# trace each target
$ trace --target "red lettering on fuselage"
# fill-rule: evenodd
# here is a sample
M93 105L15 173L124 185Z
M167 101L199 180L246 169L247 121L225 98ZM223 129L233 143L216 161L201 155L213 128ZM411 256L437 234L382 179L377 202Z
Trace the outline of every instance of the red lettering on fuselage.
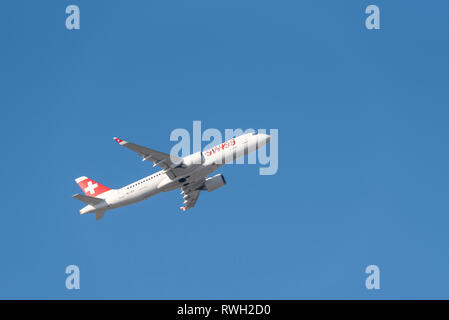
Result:
M236 142L234 138L230 140L214 147L204 152L206 156L210 156L214 154L220 152L218 151L224 150L230 147L235 145L236 143Z

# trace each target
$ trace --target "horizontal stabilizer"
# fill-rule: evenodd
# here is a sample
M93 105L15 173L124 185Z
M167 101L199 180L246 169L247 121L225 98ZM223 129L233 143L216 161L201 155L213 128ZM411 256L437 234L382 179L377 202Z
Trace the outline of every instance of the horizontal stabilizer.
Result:
M104 215L106 211L106 209L101 209L103 210L99 210L95 212L96 214L96 220L97 220L101 219Z
M77 199L87 204L94 206L104 201L105 200L93 197L83 195L79 194L76 194L72 196L72 197Z

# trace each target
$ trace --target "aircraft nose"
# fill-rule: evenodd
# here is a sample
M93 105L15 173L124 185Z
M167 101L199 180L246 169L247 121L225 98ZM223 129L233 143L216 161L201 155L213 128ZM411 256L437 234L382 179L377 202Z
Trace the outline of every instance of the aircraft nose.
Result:
M259 134L258 137L258 142L260 146L265 145L269 143L270 143L271 139L271 136L270 136L266 134Z
M270 143L271 139L271 136L270 135L266 135L266 142L267 144Z

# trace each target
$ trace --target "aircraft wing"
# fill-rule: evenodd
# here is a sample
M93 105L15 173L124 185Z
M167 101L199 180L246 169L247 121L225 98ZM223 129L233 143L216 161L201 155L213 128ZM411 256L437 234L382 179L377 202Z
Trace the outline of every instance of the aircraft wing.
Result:
M198 199L204 184L205 179L204 178L197 181L193 182L187 186L181 188L182 191L181 194L184 194L184 206L180 208L184 211L194 207Z
M158 166L165 170L168 176L173 180L176 176L174 169L181 163L181 158L176 157L162 152L145 147L114 137L114 140L121 145L135 152L142 157L142 161L149 160L153 163L153 167ZM177 164L173 162L175 160Z

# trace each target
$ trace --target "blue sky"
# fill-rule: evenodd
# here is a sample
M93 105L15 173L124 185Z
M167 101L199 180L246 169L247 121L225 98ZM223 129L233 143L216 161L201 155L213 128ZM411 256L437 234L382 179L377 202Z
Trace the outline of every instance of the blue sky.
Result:
M1 209L0 236L0 298L89 299L93 298L182 299L340 299L449 298L448 211L449 152L447 147L449 111L448 84L449 65L448 20L449 4L444 1L198 1L3 1L0 13L0 105L2 109ZM202 194L195 208L185 215L180 212L181 197L178 192L162 194L141 203L107 213L98 223L93 216L79 216L82 203L70 197L79 190L73 179L84 174L114 189L156 171L146 163L142 163L133 153L116 145L113 135L166 152L175 144L168 139L173 128L192 128L192 120L201 120L204 128L279 128L279 169L277 175L260 177L258 165L230 166L221 169L229 184L215 192ZM65 7L76 3L81 9L81 30L69 31L65 28ZM381 30L365 29L365 7L371 3L381 7ZM65 289L66 265L77 264L81 271L81 290ZM381 290L365 289L365 267L371 264L379 265Z

